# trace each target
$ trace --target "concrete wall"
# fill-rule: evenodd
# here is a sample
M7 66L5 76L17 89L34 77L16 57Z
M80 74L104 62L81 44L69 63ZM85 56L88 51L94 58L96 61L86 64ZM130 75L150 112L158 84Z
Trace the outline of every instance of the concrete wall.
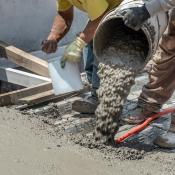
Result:
M0 0L0 40L7 42L25 50L30 51L39 50L41 41L46 38L50 29L53 19L56 13L56 0ZM76 13L75 18L71 31L69 33L61 43L61 44L65 44L73 39L76 34L84 27L86 20L86 15L77 10L76 9Z

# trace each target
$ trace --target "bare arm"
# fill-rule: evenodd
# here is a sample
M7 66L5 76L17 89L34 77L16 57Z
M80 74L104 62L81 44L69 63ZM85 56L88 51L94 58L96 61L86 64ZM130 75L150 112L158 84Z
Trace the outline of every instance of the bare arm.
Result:
M84 41L87 43L89 43L93 38L96 30L101 20L106 12L105 13L96 19L92 21L90 19L89 21L85 28L83 32L80 33L79 37Z
M51 31L49 35L45 41L43 41L42 46L42 50L47 53L52 53L56 52L57 48L57 44L66 34L69 30L71 26L73 19L73 7L72 7L66 11L62 12L58 12L58 14L55 18L52 26Z
M48 37L48 40L52 39L56 39L58 41L62 39L66 34L69 30L71 26L73 19L73 7L72 7L66 11L62 12L58 12L58 14L55 18L52 26L51 31Z

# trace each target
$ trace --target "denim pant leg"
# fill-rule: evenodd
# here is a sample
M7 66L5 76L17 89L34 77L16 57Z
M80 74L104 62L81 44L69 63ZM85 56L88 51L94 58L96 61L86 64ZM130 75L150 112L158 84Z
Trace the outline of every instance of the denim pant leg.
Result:
M92 83L92 87L95 91L96 90L98 89L100 84L100 80L97 74L97 70L98 66L96 63L94 54L93 53L93 42L89 43L86 47L84 51L85 63L86 61L85 70L87 74L87 77L90 83Z
M85 71L87 75L87 78L90 84L91 83L92 85L92 81L93 67L93 63L94 59L93 55L92 48L91 44L89 44L85 47L84 52L84 56L85 62L84 60L85 64Z

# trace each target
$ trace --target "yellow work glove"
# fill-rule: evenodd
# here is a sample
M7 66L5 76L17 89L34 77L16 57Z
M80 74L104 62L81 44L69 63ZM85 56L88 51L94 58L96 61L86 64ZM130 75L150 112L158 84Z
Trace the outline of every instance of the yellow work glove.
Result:
M75 41L74 41L66 47L64 54L61 60L61 67L64 68L67 61L75 63L75 62L79 62L81 59L84 46L85 48L86 42L84 41L79 37L77 37Z

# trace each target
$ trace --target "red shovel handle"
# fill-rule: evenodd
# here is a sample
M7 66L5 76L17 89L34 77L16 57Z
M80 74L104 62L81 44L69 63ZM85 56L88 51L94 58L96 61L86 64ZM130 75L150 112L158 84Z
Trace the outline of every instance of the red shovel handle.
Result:
M164 110L155 114L148 118L141 124L138 125L130 130L122 136L116 139L116 141L115 141L117 144L122 142L128 138L140 132L146 128L150 123L151 122L156 119L160 117L169 113L175 112L175 109L173 108L168 108Z

